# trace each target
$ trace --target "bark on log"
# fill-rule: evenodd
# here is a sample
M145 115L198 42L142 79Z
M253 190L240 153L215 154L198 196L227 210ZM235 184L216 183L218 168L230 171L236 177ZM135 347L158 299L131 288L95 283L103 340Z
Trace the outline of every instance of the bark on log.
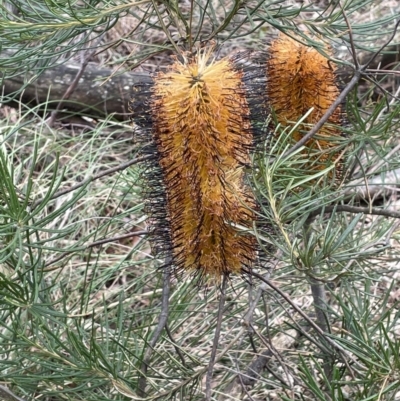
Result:
M61 110L66 109L75 111L90 116L105 116L113 113L118 120L129 120L128 102L133 94L132 88L134 84L151 82L150 75L143 73L126 73L109 78L112 74L111 70L99 67L94 63L89 63L84 72L77 87L68 100L64 101ZM14 97L15 100L20 100L24 103L39 104L48 102L46 106L47 110L55 109L57 105L78 73L80 66L67 61L65 64L45 70L36 80L26 85L34 77L34 73L21 74L4 80L2 91L4 98L3 102L6 103L8 98ZM136 93L135 96L146 96L142 95ZM23 92L20 90L24 87Z

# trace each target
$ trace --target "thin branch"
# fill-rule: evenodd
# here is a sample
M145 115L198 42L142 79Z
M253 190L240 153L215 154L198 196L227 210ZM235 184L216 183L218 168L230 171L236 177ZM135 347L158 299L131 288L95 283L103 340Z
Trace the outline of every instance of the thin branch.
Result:
M394 38L396 34L398 27L400 23L400 20L398 20L391 36L372 56L362 68L365 70L376 58L382 51L385 47L387 47Z
M164 22L163 18L160 13L158 9L157 3L155 0L151 0L154 9L157 15L158 20L163 31L167 37L169 41L173 46L175 50L177 55L182 55L182 51L181 50L178 46L176 42L172 37L170 32Z
M316 316L316 322L323 332L330 333L329 326L329 321L326 304L326 292L325 283L317 280L311 275L309 275L309 279L313 300L313 304ZM332 379L333 358L330 350L327 352L321 349L323 356L323 366L324 372L329 381ZM305 236L304 240L308 243L310 239L310 234L312 219L308 218L304 225ZM314 276L320 272L319 266L317 266L311 269Z
M293 325L292 327L300 334L307 339L310 343L315 345L317 347L322 350L324 350L324 346L326 351L328 351L324 344L320 343L310 334L308 333L311 331L312 327L309 325L305 328L302 327L302 321L297 321L294 316L292 312L287 308L279 297L275 294L273 294L275 299L284 312L289 318L292 321ZM309 319L311 319L310 316ZM290 303L289 306L291 305Z
M310 213L308 219L312 218L318 215L322 212L327 213L332 213L333 211L338 212L363 213L369 215L379 215L396 218L400 218L400 212L375 208L364 207L360 207L347 205L332 205L330 206L325 206L317 209L311 212Z
M166 332L180 359L182 363L182 365L186 367L186 362L184 358L184 356L180 349L177 345L173 337L168 324L166 324L165 327Z
M283 358L280 353L274 346L271 340L266 338L254 327L254 331L260 340L270 351L272 355L279 363L282 368L287 379L287 384L282 378L278 379L282 384L293 392L293 384L300 385L299 380L294 376L289 373L288 369L288 365ZM289 349L292 347L286 343L285 348ZM292 337L292 345L297 341ZM297 331L297 335L299 335L301 331ZM267 364L266 366L267 370L268 368ZM294 381L291 383L291 379ZM273 376L277 378L274 374Z
M245 392L247 396L249 401L255 401L249 393L246 388L246 386L243 380L242 374L240 373L238 373L237 376L243 391ZM240 371L236 357L235 360L236 368L237 372L241 372Z
M146 397L146 392L147 378L146 376L152 354L154 350L154 347L160 337L162 332L167 324L169 307L170 277L171 273L170 269L165 268L163 272L163 285L162 300L161 311L159 317L158 323L156 328L145 352L142 362L141 369L141 373L138 381L138 385L137 392L140 397Z
M208 366L204 366L206 367L201 368L189 377L180 382L171 389L163 392L159 394L146 398L141 401L153 401L161 399L163 401L171 398L171 396L184 387L189 384L201 377L204 373L208 371ZM220 361L227 353L230 350L236 345L238 340L242 338L245 332L245 328L241 328L232 340L219 355L215 358L215 362Z
M386 43L380 47L380 48L370 59L367 63L359 67L355 69L354 75L350 81L332 105L328 109L326 112L310 131L288 150L282 157L287 157L293 153L302 146L306 144L322 127L326 123L330 117L335 111L338 106L343 102L352 89L356 86L359 81L361 77L365 75L365 71L368 67L375 59L381 52L393 39L400 23L400 19L396 24L392 35Z
M397 230L400 225L400 221L397 221L391 228L387 233L385 242L388 246L390 245L390 241L392 238L393 233Z
M266 289L267 288L265 283L262 283L257 292L254 298L250 304L249 310L248 310L243 319L243 324L246 326L250 326L252 322L253 315L259 301L263 293ZM264 277L269 278L270 274L269 271Z
M192 30L193 22L193 16L194 4L194 0L190 0L190 5L189 30L188 34L189 46L189 51L192 52L193 40Z
M346 24L348 28L349 38L351 48L352 58L353 56L354 65L356 69L359 69L359 63L357 57L356 50L354 45L353 34L351 26L347 17L347 15L339 0L339 7L341 8L343 17L344 17Z
M49 127L53 127L56 118L65 100L68 100L76 88L89 62L90 58L88 56L82 63L79 70L74 79L70 85L60 101L57 105L56 109L52 111L49 119L47 123ZM93 52L89 55L91 56L95 53Z
M312 277L310 277L310 285L314 302L314 307L316 315L316 322L321 329L326 333L330 332L328 323L328 319L326 311L326 296L325 283L319 281ZM314 274L318 273L314 270Z
M64 101L69 99L69 98L75 90L89 62L91 58L95 55L98 50L98 45L101 41L105 33L99 36L93 46L95 50L94 50L84 57L81 65L74 79L62 97L55 110L51 114L50 118L48 122L48 126L51 127L53 126L58 113L62 107L64 103Z
M212 39L226 28L232 20L241 6L241 2L236 0L235 2L234 0L234 4L228 15L222 22L220 26L218 27L208 36L207 41L213 40Z
M227 278L225 275L223 278L221 290L218 310L217 323L216 327L211 355L207 371L206 380L206 388L205 401L211 401L211 392L212 378L216 356L220 334L222 322L223 313L225 300L226 296Z
M389 162L392 156L397 155L400 150L400 143L399 143L386 155L382 156L382 160L381 160L371 168L364 174L369 176L374 173L385 165L389 165ZM400 86L399 89L400 91Z
M315 331L319 335L327 342L336 349L342 354L347 356L347 358L351 359L353 363L362 368L358 361L351 356L346 350L325 334L321 328L300 309L291 299L290 297L286 295L283 291L269 280L264 278L261 274L259 274L253 270L251 271L244 268L243 269L244 272L255 277L264 282L272 289L277 293L294 309L302 316Z
M78 251L80 249L76 249L64 252L59 256L46 262L42 270L46 272L54 270L58 267L54 268L48 269L48 267L60 261L66 257L67 256L73 253Z
M388 91L379 83L374 79L367 75L364 75L364 78L368 81L370 82L381 91L383 95L387 95L391 97L393 97L393 95ZM384 100L386 104L386 109L382 109L389 111L390 108L389 103L389 102L386 96L385 96Z
M256 359L251 362L248 366L245 374L240 373L238 376L240 377L240 381L244 383L244 384L248 386L252 386L256 383L256 379L260 377L261 372L267 365L274 355L270 349L267 350L258 355Z
M104 239L93 242L87 245L86 248L90 248L108 243L113 242L137 236L145 236L150 234L147 230L139 230L141 231L137 231L127 234L109 238L104 238Z
M283 158L288 156L307 143L322 127L328 120L335 111L338 106L343 102L352 89L356 86L362 75L362 71L355 71L354 75L350 82L347 84L345 88L334 102L328 109L326 112L310 131L305 135L295 144L282 156Z
M6 387L1 385L0 386L0 399L6 401L25 401L25 400L17 396Z
M51 260L46 262L44 266L44 271L49 271L54 269L46 269L50 266L58 262L63 259L67 256L73 253L85 250L90 248L108 243L117 241L137 236L145 236L151 234L146 230L140 230L132 233L127 234L115 237L107 238L90 243L81 247L76 248L63 251L61 255Z
M149 159L153 157L152 155L147 155L138 157L120 165L109 169L95 175L90 176L78 184L66 189L57 192L51 196L49 200L53 200L87 185L88 184L105 176L110 175L116 172L122 171L131 166ZM32 205L32 210L36 208L45 198L42 198L35 201Z
M381 69L366 69L365 71L366 73L370 73L386 75L400 75L400 71L393 70Z
M258 354L254 344L250 330L252 330L252 322L255 309L263 293L267 289L267 285L263 282L259 287L255 296L250 302L250 306L248 311L245 315L243 319L243 325L248 327L248 333L254 353ZM246 377L241 373L238 374L241 384L249 385L253 385L255 382L255 377L253 373L256 369L258 373L262 370L269 359L264 358L262 353L256 360L251 363L247 369L246 373L247 377ZM266 278L269 278L270 274L269 271L266 275Z
M329 320L327 309L327 304L325 283L317 280L309 274L309 279L313 300L313 304L316 316L316 322L323 332L330 333ZM332 378L333 366L333 361L334 359L331 351L326 352L323 350L321 350L323 357L323 369L325 374L330 382ZM310 225L312 220L308 218L305 224L306 228L306 241L308 242L310 236L309 233ZM312 269L312 274L314 275L318 274L320 270L318 266L317 266Z

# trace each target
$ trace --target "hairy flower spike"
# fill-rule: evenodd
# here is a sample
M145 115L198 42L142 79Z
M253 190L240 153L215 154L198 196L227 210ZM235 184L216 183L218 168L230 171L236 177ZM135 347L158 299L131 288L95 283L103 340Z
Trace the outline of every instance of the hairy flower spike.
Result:
M157 243L156 250L171 258L173 266L181 272L199 275L201 280L213 279L218 283L223 275L240 274L243 266L251 267L256 258L257 243L254 235L245 231L252 228L255 217L256 202L250 188L246 185L244 168L250 164L249 153L254 139L250 124L250 113L246 98L246 91L242 81L243 73L236 68L232 59L211 60L211 50L204 50L183 63L176 61L167 72L159 72L154 78L150 103L151 121L151 138L156 147L157 165L150 173L158 175L154 182L159 184L156 191L150 190L149 210Z
M301 131L309 131L314 124L321 118L340 94L336 81L336 66L313 48L304 45L286 36L281 36L272 42L269 52L269 58L267 62L267 93L271 107L276 115L278 122L285 126L295 123L312 108L311 113L306 117L293 134L293 138L296 142L301 139L302 135ZM342 110L340 105L331 116L328 121L316 135L306 143L310 161L308 167L312 170L323 170L332 162L337 162L341 156L335 149L337 145L333 139L341 135L341 131L336 127L342 123ZM336 172L336 178L340 177L340 173Z

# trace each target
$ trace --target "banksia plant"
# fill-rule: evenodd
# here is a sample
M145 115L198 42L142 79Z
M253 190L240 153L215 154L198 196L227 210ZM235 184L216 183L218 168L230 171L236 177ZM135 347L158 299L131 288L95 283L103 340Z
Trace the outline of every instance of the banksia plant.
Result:
M294 142L300 141L304 132L309 131L319 120L337 98L340 93L336 80L336 67L328 59L311 47L306 46L286 36L282 35L271 43L269 50L269 55L267 63L267 90L268 100L277 122L284 127L295 124L302 119L295 129L291 130ZM340 166L336 169L335 178L339 178L341 174L341 153L337 151L337 144L334 139L342 135L339 126L343 119L343 112L340 105L331 116L328 121L317 134L306 143L306 149L308 160L307 169L313 171L324 170L333 162Z
M213 59L213 48L207 48L183 61L175 61L167 71L156 74L149 93L150 97L147 115L136 116L143 128L148 128L144 135L151 145L144 149L152 157L146 173L151 187L147 192L147 211L150 216L152 228L151 233L156 254L161 255L178 271L199 276L201 281L213 280L219 284L221 277L241 273L243 267L251 267L257 258L257 240L250 231L255 220L256 202L250 187L246 184L245 169L250 163L250 153L253 143L253 135L243 71L239 68L233 58L225 58L217 61ZM137 105L133 105L132 110L138 110Z

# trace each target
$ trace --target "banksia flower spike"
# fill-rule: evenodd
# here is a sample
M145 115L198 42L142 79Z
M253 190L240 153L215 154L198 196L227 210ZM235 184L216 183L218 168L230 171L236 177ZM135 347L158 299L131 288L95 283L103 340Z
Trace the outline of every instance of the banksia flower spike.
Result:
M245 179L245 169L250 163L250 152L253 142L253 135L250 123L250 114L242 72L231 58L225 58L217 61L212 58L212 48L200 51L183 62L175 61L166 72L158 72L150 89L149 115L142 117L142 127L147 125L150 141L154 148L148 147L146 152L154 156L148 167L147 173L150 189L147 193L147 211L150 215L155 253L171 261L173 268L180 272L199 276L201 281L212 280L218 284L223 276L242 273L242 267L251 267L257 256L257 242L253 234L249 233L255 219L256 201ZM134 102L132 110L136 109Z
M297 142L303 135L301 131L306 132L321 118L340 94L336 81L336 66L313 48L304 45L286 36L281 36L271 43L267 65L267 94L269 103L278 121L283 127L294 124L308 112L313 109L293 133L293 140ZM336 169L335 178L339 178L341 174L340 162L341 154L337 150L337 143L332 139L341 135L341 131L338 127L342 122L343 113L340 105L331 116L328 121L316 135L306 143L306 147L310 162L306 167L312 171L324 170L333 162L340 166Z

